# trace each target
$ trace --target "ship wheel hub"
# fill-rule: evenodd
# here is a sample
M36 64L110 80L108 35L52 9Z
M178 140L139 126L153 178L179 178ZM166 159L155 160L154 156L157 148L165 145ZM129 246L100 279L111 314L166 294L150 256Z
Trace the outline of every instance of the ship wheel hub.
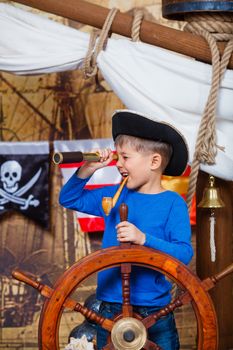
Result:
M122 350L128 349L133 350L137 350L142 349L147 339L147 332L145 327L142 322L134 318L130 317L126 317L117 321L114 325L111 334L111 339L115 349Z

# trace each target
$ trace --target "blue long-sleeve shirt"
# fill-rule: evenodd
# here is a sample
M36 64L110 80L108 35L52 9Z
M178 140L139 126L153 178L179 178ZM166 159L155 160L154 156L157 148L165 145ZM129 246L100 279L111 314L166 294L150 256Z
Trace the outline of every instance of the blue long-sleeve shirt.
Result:
M168 254L176 258L187 265L192 258L193 252L191 244L191 231L188 212L186 204L182 197L176 193L171 191L166 191L156 194L145 194L124 188L118 200L116 205L111 211L110 215L106 216L102 207L102 197L113 197L117 190L118 186L108 186L93 190L83 189L89 179L79 179L75 173L64 186L61 191L60 196L60 204L67 208L94 215L104 217L105 221L105 229L103 237L102 248L105 248L120 245L117 240L116 225L120 222L119 211L119 204L126 203L128 207L128 221L133 224L146 235L146 240L144 246L156 249ZM145 306L163 306L170 302L170 292L171 286L162 273L145 267L133 266L131 277L131 304ZM122 303L122 282L119 268L115 267L102 271L98 273L97 292L97 298L105 301Z

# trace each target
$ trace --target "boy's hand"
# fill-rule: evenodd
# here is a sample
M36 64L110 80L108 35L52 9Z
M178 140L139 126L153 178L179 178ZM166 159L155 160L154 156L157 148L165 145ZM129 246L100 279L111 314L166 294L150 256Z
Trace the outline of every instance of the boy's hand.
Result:
M122 221L124 222L120 222L116 227L117 233L117 237L118 241L123 242L131 242L135 244L142 245L144 245L145 241L146 238L144 233L138 229L135 225L132 224L127 221Z
M100 159L99 161L95 162L86 161L83 166L79 169L78 173L78 177L83 178L83 179L91 176L97 170L107 166L113 159L113 153L110 148L109 150L108 148L103 150L97 149L90 151L94 153L99 153Z

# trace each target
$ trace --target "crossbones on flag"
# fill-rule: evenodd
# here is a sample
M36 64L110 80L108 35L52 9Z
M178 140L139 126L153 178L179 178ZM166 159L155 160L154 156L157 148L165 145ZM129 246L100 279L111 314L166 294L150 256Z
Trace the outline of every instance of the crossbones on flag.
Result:
M54 148L55 152L75 152L73 151L89 152L92 150L107 148L114 150L114 145L112 139L88 139L90 140L67 141L54 141ZM108 185L117 184L121 182L121 177L113 161L109 166L99 170L94 174L86 184L86 188L91 189ZM162 182L164 188L175 191L182 195L185 199L185 194L187 193L189 169L187 170L183 176L175 177L163 177ZM103 218L93 216L83 213L77 212L77 216L81 228L83 232L104 231L104 223ZM81 163L74 163L70 164L60 164L59 166L63 175L64 183L70 178L80 164ZM191 224L195 224L196 215L195 212L195 203L194 203L191 211L190 220Z
M19 211L44 227L49 229L49 146L48 142L0 142L0 215L8 211Z

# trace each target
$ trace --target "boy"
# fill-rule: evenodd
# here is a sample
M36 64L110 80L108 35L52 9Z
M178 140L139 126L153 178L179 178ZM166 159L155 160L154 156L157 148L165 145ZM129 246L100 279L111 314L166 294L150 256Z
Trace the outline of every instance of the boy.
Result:
M112 121L112 131L118 156L117 167L123 177L127 176L128 180L115 206L107 217L104 213L101 205L103 197L113 197L118 186L112 186L90 191L84 189L85 184L95 171L108 165L112 160L112 153L110 149L99 150L100 162L87 162L73 175L63 188L60 195L60 204L68 208L95 215L105 217L105 229L102 247L104 248L117 245L121 242L130 242L159 250L172 256L187 264L191 259L193 253L190 241L191 233L187 208L185 202L178 194L164 189L161 184L162 174L174 176L182 174L186 167L188 158L188 153L186 143L182 135L173 127L165 123L161 123L139 113L127 110L119 110L114 113ZM170 293L171 285L160 272L137 266L133 266L130 285L131 292L130 303L134 306L134 311L144 317L159 310L170 302ZM122 283L119 268L112 268L102 271L98 274L97 293L97 299L101 300L100 313L106 318L112 318L117 314L121 313L122 293ZM179 342L173 314L171 313L163 317L148 330L148 338L165 350L179 350ZM108 333L98 326L97 335L97 350L101 349L106 345ZM124 202L128 205L128 220L120 223L119 212L119 205Z

